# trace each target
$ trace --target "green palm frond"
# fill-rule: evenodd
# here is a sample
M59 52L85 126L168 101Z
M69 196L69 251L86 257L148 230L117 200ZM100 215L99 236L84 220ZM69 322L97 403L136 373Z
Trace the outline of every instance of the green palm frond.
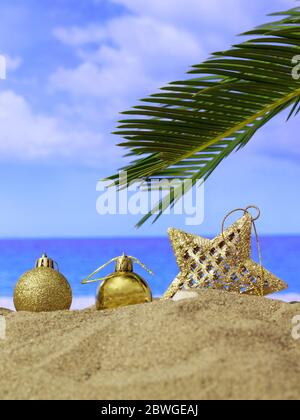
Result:
M245 146L257 131L271 119L285 109L291 107L290 117L300 111L300 81L292 77L292 71L295 65L292 61L294 57L300 54L300 6L289 11L275 14L282 19L259 27L244 34L250 38L224 52L215 53L210 59L198 65L193 66L189 74L194 75L190 79L174 82L163 88L159 92L141 100L141 104L124 113L129 116L121 121L116 133L125 139L119 146L129 149L129 156L135 156L136 160L122 170L128 171L127 185L137 179L143 179L148 186L153 179L190 179L194 186L200 178L206 180L223 160L233 152ZM175 189L138 223L139 227L156 212L157 216L155 220L171 205L181 198L183 193L182 188ZM118 174L108 178L117 183Z

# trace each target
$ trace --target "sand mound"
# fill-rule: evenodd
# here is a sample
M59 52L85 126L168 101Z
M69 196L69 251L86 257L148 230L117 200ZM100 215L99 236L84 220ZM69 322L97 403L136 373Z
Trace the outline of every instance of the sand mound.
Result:
M6 313L7 329L7 339L0 342L0 373L1 379L0 399L300 399L300 341L294 341L291 336L292 318L300 313L300 304L293 305L254 297L243 297L238 295L214 291L201 291L197 299L178 302L158 302L111 311L97 312L93 309L82 311L52 313L48 314Z

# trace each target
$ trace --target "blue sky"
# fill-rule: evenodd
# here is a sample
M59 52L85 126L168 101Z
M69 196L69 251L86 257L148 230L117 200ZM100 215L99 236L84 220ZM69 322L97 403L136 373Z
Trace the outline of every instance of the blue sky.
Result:
M7 57L8 66L7 79L0 81L0 162L1 223L0 232L1 237L99 236L165 235L167 226L184 227L184 217L165 216L154 226L149 225L138 232L133 228L138 216L99 216L96 212L96 182L103 177L111 174L123 165L122 151L115 147L117 140L110 133L115 127L119 112L126 109L165 83L182 77L189 66L206 58L210 52L226 48L236 40L235 35L266 21L266 13L287 9L296 5L293 0L194 0L42 0L1 0L0 53ZM230 158L217 170L206 184L205 203L205 220L198 232L217 233L223 215L231 209L254 203L261 207L263 216L259 226L262 233L300 233L298 181L300 177L298 130L299 124L296 119L287 125L283 114L258 133L246 149Z

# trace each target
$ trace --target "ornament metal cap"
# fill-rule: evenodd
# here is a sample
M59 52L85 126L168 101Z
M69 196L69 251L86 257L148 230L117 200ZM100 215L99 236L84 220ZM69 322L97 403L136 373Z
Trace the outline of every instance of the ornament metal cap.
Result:
M128 257L125 253L122 256L118 257L117 256L115 267L115 272L133 272L133 263L132 258Z
M54 270L55 270L55 264L58 272L58 266L56 262L52 259L48 257L46 253L44 253L41 258L37 259L36 261L35 268L42 268L40 267L50 268Z

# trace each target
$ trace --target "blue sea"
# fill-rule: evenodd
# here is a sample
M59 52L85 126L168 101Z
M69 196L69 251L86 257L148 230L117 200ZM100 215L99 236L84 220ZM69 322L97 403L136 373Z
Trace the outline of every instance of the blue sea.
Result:
M154 271L156 275L152 277L136 264L135 271L142 275L148 282L155 296L161 296L178 272L178 267L168 239L164 238L112 238L110 239L69 239L29 240L0 240L0 306L12 307L12 299L14 287L19 277L28 270L34 267L35 261L44 251L59 264L59 269L67 278L72 286L74 297L74 309L92 305L98 284L81 285L81 281L97 268L112 258L125 253L136 257ZM272 237L261 237L261 242L264 266L289 284L289 289L277 295L282 300L300 300L300 236L289 237L285 236ZM112 265L103 271L103 276L114 271L114 266ZM255 251L255 245L253 241L253 258L257 261L257 255Z

